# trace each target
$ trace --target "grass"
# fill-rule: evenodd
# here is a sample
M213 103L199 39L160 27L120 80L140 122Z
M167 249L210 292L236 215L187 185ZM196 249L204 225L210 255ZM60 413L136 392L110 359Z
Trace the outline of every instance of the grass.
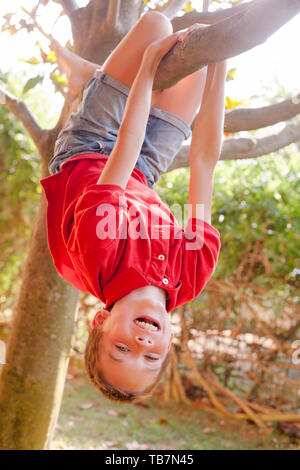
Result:
M88 382L85 376L81 373L68 379L66 384L61 411L51 449L91 449L100 450L109 449L113 450L140 449L160 450L165 449L211 450L234 449L290 449L298 447L286 436L282 436L275 430L267 434L263 434L253 425L249 423L224 420L209 413L183 405L172 403L166 404L152 398L144 403L147 406L127 405L111 402L100 395Z

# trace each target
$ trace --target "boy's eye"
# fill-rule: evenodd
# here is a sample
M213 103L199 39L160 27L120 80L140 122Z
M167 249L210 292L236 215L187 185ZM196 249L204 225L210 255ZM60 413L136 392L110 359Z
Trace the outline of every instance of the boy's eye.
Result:
M123 352L128 352L128 349L126 347L122 346L116 345L117 349L118 349Z

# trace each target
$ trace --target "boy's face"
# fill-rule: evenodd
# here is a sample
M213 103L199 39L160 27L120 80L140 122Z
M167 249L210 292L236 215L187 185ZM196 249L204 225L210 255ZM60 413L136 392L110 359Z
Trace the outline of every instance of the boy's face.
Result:
M172 339L171 326L169 316L162 304L154 299L139 299L129 300L125 297L115 304L111 312L104 310L105 320L102 326L103 334L100 341L100 365L103 377L110 384L131 393L144 390L154 382L166 357Z

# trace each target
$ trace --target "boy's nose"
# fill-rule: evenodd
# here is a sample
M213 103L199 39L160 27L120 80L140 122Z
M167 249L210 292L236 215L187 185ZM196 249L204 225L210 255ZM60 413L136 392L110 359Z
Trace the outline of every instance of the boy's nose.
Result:
M151 338L148 337L143 335L138 335L140 336L136 336L136 341L143 344L147 346L151 346L153 343L151 339Z

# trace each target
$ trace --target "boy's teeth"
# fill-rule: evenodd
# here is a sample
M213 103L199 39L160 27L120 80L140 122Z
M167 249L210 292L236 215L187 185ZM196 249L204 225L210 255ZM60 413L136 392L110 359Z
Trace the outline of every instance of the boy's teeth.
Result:
M134 321L140 326L145 329L147 329L151 331L157 331L158 329L159 328L151 323L145 322L141 320L138 320L138 319Z

